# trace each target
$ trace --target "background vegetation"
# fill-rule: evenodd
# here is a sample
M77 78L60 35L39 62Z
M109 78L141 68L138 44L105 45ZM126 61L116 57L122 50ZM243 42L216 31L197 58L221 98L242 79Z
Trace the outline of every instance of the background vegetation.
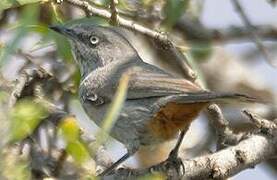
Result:
M39 179L48 177L59 178L94 178L98 171L112 162L110 156L119 157L119 153L115 149L119 146L113 140L109 140L108 153L102 145L108 138L104 132L94 128L85 127L91 126L80 107L77 96L80 78L79 71L74 62L68 42L65 38L48 29L48 25L70 23L87 23L124 26L130 31L123 31L145 61L161 67L174 74L197 82L206 88L219 91L230 91L246 93L259 98L268 103L264 104L223 104L221 108L234 133L243 133L256 130L255 126L239 113L244 108L250 109L266 119L273 120L277 118L276 106L277 78L276 43L277 37L276 22L255 24L250 17L264 13L257 8L257 12L252 11L248 6L251 2L232 0L223 3L230 3L241 21L239 25L216 28L205 25L203 19L207 18L214 19L222 17L205 17L203 13L206 7L214 2L205 0L144 0L140 1L132 0L121 0L117 1L102 0L3 0L0 3L0 115L0 179ZM208 116L208 112L204 112L191 129L186 138L190 142L184 142L181 154L188 158L194 157L223 148L216 147L218 130L212 123L208 124L208 120L215 117ZM127 164L131 166L147 167L165 159L175 142L168 142L151 151L143 149L136 155L137 161L131 160ZM124 100L128 82L128 77L123 77L113 104L104 120L103 127L107 133L116 119ZM267 178L276 177L277 173L276 159L266 161L259 173L265 173ZM259 0L258 4L262 4L275 12L275 20L277 16L275 1ZM154 176L144 176L145 179L151 178L164 179L164 175L158 174ZM105 15L104 11L111 12L111 17ZM213 10L221 12L220 6Z

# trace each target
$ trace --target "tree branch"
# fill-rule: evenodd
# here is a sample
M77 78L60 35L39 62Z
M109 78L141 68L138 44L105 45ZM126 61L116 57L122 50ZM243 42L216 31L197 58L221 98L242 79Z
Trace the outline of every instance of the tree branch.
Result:
M209 107L208 111L214 119L213 124L218 130L218 134L224 138L219 141L220 144L224 144L224 142L236 142L232 144L235 144L240 141L240 143L232 147L229 147L213 154L199 157L189 160L182 159L185 169L185 174L178 174L178 171L173 171L179 168L180 164L168 160L149 168L140 170L131 170L127 169L121 170L117 170L114 174L110 175L115 179L120 178L120 179L131 178L149 173L153 173L153 171L158 171L164 173L169 177L174 177L194 179L223 178L231 176L266 159L270 158L274 155L276 155L277 144L276 131L276 123L271 130L272 132L270 137L268 134L261 133L247 136L247 139L242 140L242 136L237 135L232 132L228 126L228 121L225 120L218 106L214 105ZM147 28L131 20L124 18L117 14L117 21L119 25L141 33L152 38L164 49L168 50L168 52L172 53L172 58L177 60L182 67L188 79L195 80L196 76L186 60L185 56L178 50L165 34ZM72 4L88 11L92 14L108 19L112 19L112 13L107 10L91 5L87 2L79 0L65 0ZM232 135L230 140L228 135ZM253 152L253 147L255 148L255 152Z
M24 71L19 77L15 86L11 94L9 99L8 108L12 108L15 104L17 100L21 97L22 93L26 87L34 82L38 82L43 79L47 79L51 77L52 76L41 68L37 69L28 71L30 70L28 70Z
M246 14L238 1L239 0L233 0L231 1L239 14L246 27L247 28L250 35L250 38L251 36L254 43L255 43L257 47L260 51L264 57L268 62L269 64L274 65L272 62L271 57L269 55L267 50L264 46L256 32L256 29L252 24L248 18Z
M229 126L229 122L225 119L221 110L218 105L214 104L211 104L207 109L209 117L210 117L210 121L215 130L217 135L218 135L217 150L223 149L229 145L234 145L241 141L245 136L246 135L245 133L241 133L237 134L232 131Z
M226 29L210 29L211 34L211 38L216 41L223 42L235 40L240 40L245 39L245 40L249 39L249 33L247 29L243 27L235 26L231 26L233 27L229 27ZM277 39L277 29L273 27L269 26L259 25L261 26L255 26L256 28L256 33L260 38L262 40L272 40L276 41Z
M260 133L254 134L243 140L235 146L232 146L212 154L202 156L187 160L182 156L182 161L185 168L185 174L177 174L176 175L177 171L172 171L172 167L177 165L166 161L154 166L148 168L139 170L123 169L119 169L113 174L109 175L109 178L119 178L123 179L127 178L131 179L140 176L148 174L152 174L156 172L160 172L167 176L173 177L172 173L177 177L181 179L221 179L229 177L238 173L248 168L252 168L259 163L267 159L272 158L277 155L277 128L276 123L263 119L264 124L270 124L270 126L266 126L271 130L272 134L270 135L264 133ZM257 117L251 115L251 118L255 118L255 121L259 121Z
M118 24L118 20L117 19L118 13L116 8L116 4L117 4L116 0L110 0L111 17L110 22L112 25L117 25Z
M191 41L201 42L206 41L223 42L237 40L246 40L250 39L251 40L249 37L249 30L247 27L237 26L232 26L222 29L211 29L204 26L199 20L195 19L193 19L189 16L185 14L180 19L177 23L176 25L176 29L180 30L184 35L186 40ZM256 34L260 37L261 40L277 40L277 29L273 26L259 25L255 25L255 30Z

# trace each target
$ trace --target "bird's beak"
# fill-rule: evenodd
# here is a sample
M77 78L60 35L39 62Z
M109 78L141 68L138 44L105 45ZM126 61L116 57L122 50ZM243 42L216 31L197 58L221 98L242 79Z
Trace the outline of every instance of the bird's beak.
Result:
M76 39L76 35L73 30L70 29L63 26L56 25L58 26L49 26L50 29L54 30L54 31L59 33L71 39Z

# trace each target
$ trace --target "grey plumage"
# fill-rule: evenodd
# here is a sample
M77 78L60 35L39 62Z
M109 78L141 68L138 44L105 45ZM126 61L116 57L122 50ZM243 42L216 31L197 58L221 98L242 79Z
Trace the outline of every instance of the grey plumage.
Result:
M86 24L79 24L77 25L51 27L55 30L67 36L71 43L73 52L75 59L79 66L82 76L79 92L81 102L86 112L97 125L100 125L106 111L112 101L120 79L123 73L128 71L130 75L129 87L125 104L121 111L120 116L111 131L111 135L125 145L129 153L132 154L136 152L140 145L147 145L161 142L164 140L153 136L147 127L148 122L159 112L159 110L171 102L182 104L187 104L216 101L223 99L238 99L251 100L251 98L244 95L229 93L216 93L203 90L195 84L187 80L176 77L155 66L143 62L136 51L122 34L118 33L117 29L109 27L103 27Z

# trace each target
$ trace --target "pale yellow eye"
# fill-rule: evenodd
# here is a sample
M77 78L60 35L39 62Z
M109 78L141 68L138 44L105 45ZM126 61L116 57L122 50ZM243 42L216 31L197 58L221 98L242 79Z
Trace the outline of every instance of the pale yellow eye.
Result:
M99 42L99 38L96 36L91 36L90 39L91 44L94 45L98 44Z

